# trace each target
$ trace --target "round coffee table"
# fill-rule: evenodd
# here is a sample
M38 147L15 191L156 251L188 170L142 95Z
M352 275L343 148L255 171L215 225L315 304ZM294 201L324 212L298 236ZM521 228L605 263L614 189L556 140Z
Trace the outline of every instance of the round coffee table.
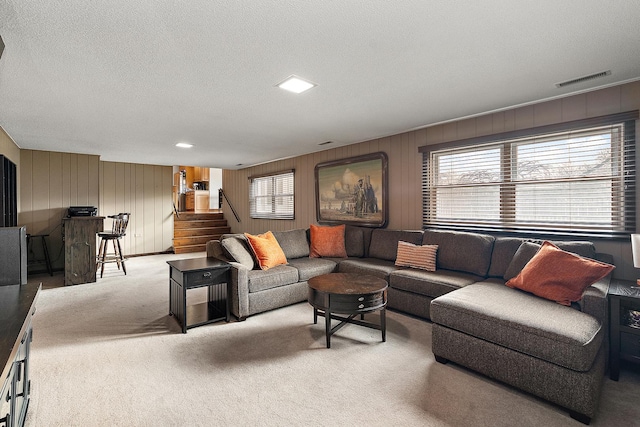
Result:
M387 302L387 282L383 279L374 276L351 273L330 273L314 277L308 280L309 291L308 296L308 301L314 308L314 324L317 324L318 315L325 317L326 342L327 348L330 348L330 336L348 323L351 323L382 331L382 341L386 342L386 323L385 310ZM364 314L380 310L380 324L370 322L364 321ZM341 322L332 328L331 323L332 318ZM339 316L334 313L348 315L348 317ZM360 321L354 318L360 314Z

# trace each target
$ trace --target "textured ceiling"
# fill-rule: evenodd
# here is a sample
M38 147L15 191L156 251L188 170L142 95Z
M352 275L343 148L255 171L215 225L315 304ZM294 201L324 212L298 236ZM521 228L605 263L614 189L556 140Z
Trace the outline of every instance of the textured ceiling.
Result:
M0 124L21 148L95 154L103 160L168 165L185 164L236 169L239 162L245 166L367 140L454 119L558 97L640 78L640 1L564 0L513 1L381 0L287 0L193 0L182 2L166 0L118 0L114 1L58 0L44 1L0 0L0 34L7 45L0 61ZM298 96L274 86L292 73L315 82L318 86ZM555 83L611 69L611 76L558 89ZM173 147L179 140L195 144L190 151ZM324 141L334 141L333 145L319 146Z

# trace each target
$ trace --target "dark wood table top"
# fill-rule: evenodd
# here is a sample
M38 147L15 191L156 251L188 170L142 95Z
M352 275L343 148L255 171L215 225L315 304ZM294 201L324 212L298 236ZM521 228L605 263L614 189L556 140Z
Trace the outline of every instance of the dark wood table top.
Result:
M385 280L371 275L366 275L351 273L330 273L314 277L308 280L308 286L318 291L333 294L355 295L360 294L366 294L384 291L388 285Z
M170 266L182 272L192 272L204 270L208 270L222 268L229 268L231 264L214 258L204 257L199 258L185 259L180 260L166 261Z
M636 282L632 281L613 279L610 284L608 294L611 295L640 299L640 286L637 285Z

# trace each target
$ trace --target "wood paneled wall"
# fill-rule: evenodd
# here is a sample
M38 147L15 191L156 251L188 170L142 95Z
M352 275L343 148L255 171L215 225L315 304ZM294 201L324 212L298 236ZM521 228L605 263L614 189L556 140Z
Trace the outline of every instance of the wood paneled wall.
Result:
M54 269L62 269L64 265L64 255L62 243L62 218L66 216L68 206L97 206L99 199L99 182L98 178L99 160L98 156L31 150L21 150L20 156L21 160L20 171L21 182L19 188L21 209L18 218L18 224L27 226L27 233L34 235L48 234L47 242ZM42 258L41 248L34 245L34 252L38 258Z
M122 248L125 254L140 254L166 251L172 246L173 230L172 188L173 182L172 167L137 164L108 162L100 162L100 186L99 215L106 216L126 212L131 213L127 234L122 240ZM111 227L111 220L105 219L105 228Z
M132 216L127 235L122 242L125 255L151 253L165 251L172 246L173 221L171 201L172 176L171 167L123 163L101 162L98 156L31 150L20 150L19 189L20 196L19 225L26 225L29 234L49 234L48 245L54 269L61 269L65 266L62 248L62 218L66 216L69 206L97 206L99 215L105 216L121 212L130 212ZM41 248L33 247L36 257L42 258ZM110 219L105 219L105 226L108 230L111 225Z
M388 229L420 229L422 225L421 165L422 159L417 147L508 131L640 109L640 81L618 86L462 120L454 121L392 136L328 150L239 170L224 170L223 175L223 189L240 215L240 224L235 220L226 201L222 207L233 232L259 233L268 230L285 230L295 228L306 228L312 223L316 223L314 171L315 165L325 161L345 158L380 151L386 152L389 158L389 216ZM257 220L249 218L248 189L248 176L274 172L295 168L295 220ZM634 279L636 275L631 259L630 243L610 240L596 240L597 251L613 254L616 264L615 277Z

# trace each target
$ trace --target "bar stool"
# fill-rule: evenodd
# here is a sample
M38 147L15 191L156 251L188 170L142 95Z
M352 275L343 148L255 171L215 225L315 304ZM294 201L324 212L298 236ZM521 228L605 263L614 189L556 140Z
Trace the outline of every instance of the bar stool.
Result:
M97 233L98 237L101 239L97 257L96 258L96 271L99 265L101 268L100 277L103 278L104 268L104 264L113 262L117 263L118 269L122 268L125 275L126 275L125 259L122 253L120 242L120 239L126 235L126 229L129 221L130 213L118 213L120 214L107 216L113 220L111 232L105 231ZM108 253L108 244L111 240L113 247L113 253Z
M49 236L48 234L35 235L27 234L27 242L28 254L33 256L28 261L28 266L40 264L44 263L46 267L48 273L53 277L53 272L46 240L45 238ZM42 259L36 258L33 249L33 239L37 239L35 238L39 238L44 258Z

